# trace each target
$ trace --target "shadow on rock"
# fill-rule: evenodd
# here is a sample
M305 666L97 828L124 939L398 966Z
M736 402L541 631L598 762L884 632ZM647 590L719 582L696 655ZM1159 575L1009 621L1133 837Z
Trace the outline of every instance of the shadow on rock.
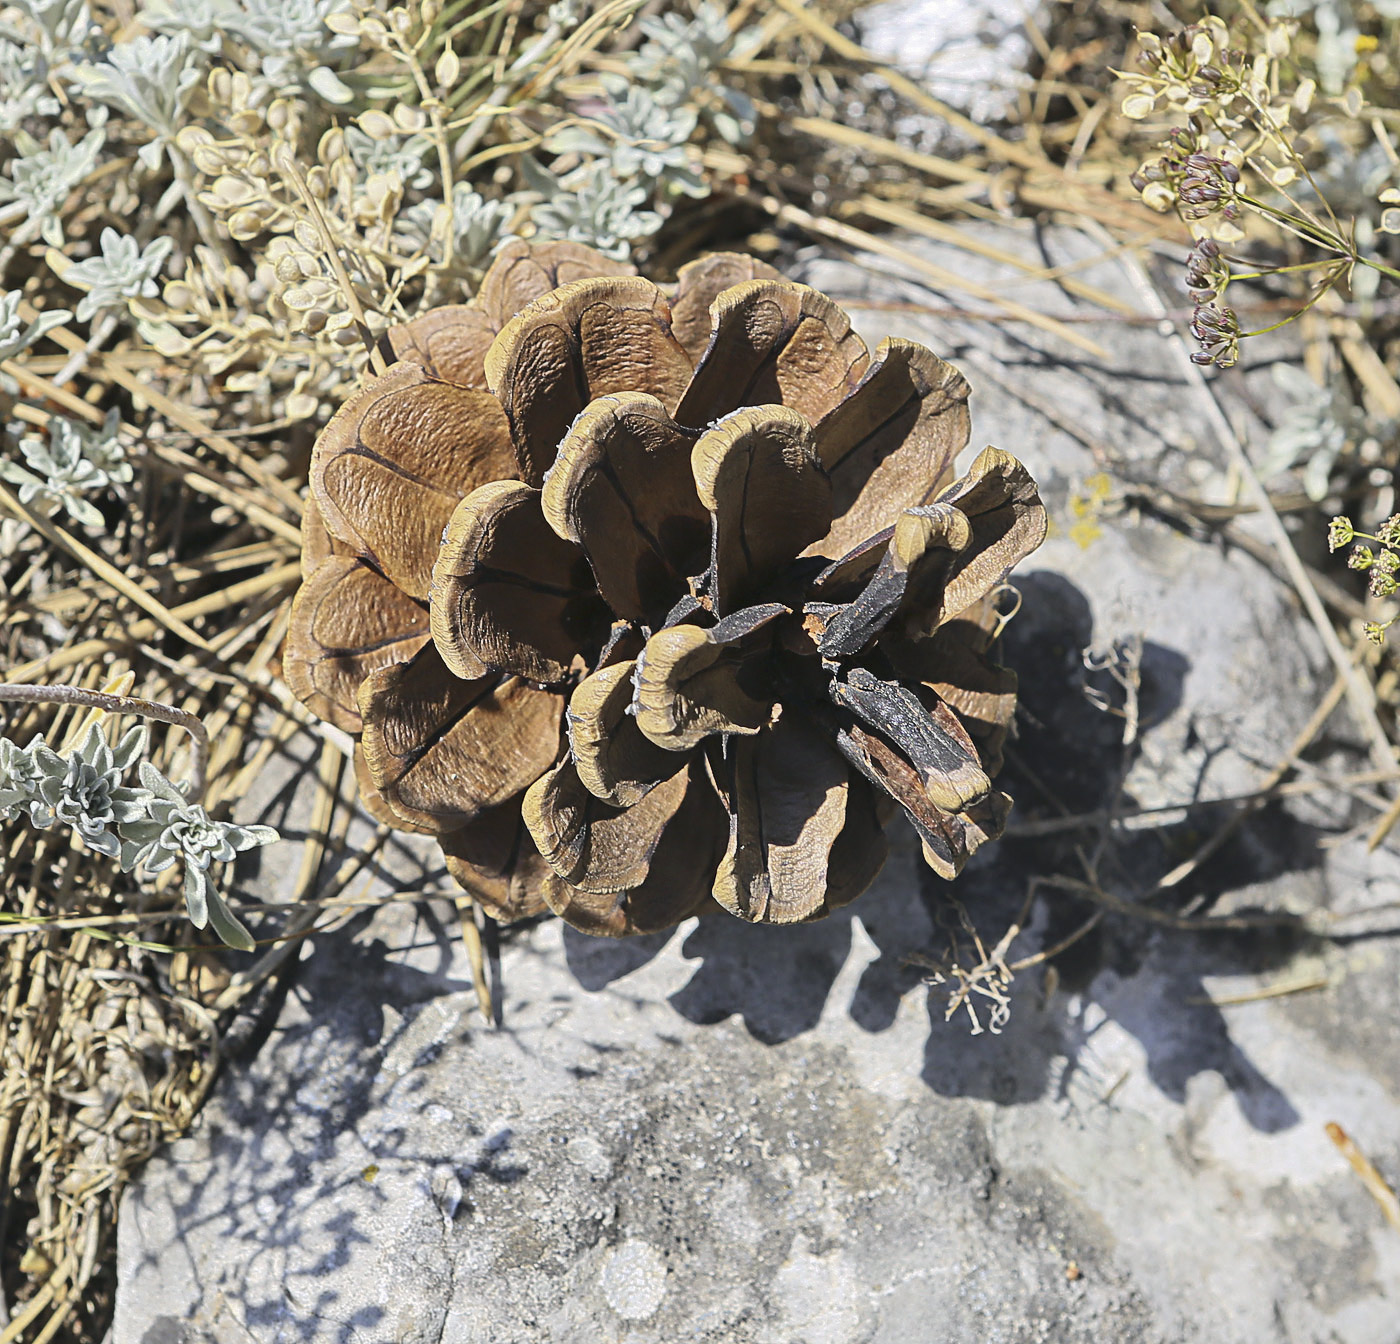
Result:
M1216 1071L1230 1087L1250 1125L1269 1133L1297 1123L1297 1112L1234 1042L1221 1010L1209 1004L1202 976L1267 972L1306 951L1309 939L1287 927L1241 936L1202 932L1112 914L1053 960L1062 990L1044 999L1037 974L1026 971L1013 986L1011 1018L1001 1033L968 1035L973 1024L963 1007L946 1022L947 995L931 992L923 1080L940 1095L978 1097L1013 1106L1085 1086L1108 1094L1114 1080L1093 1078L1092 1035L1110 1018L1139 1040L1148 1075L1163 1094L1180 1103L1192 1076ZM873 1034L892 1025L901 1000L926 972L911 956L971 967L969 925L989 948L1022 914L1033 877L1061 874L1083 878L1082 854L1097 832L1070 829L1039 839L1007 838L975 858L955 885L945 884L915 861L915 881L882 883L852 907L811 925L775 929L715 916L703 918L681 943L682 956L697 963L688 982L669 1001L689 1021L710 1025L738 1015L753 1038L772 1045L814 1029L853 947L856 918L879 952L864 968L846 1009L854 1023ZM1059 573L1035 572L1019 578L1024 612L1011 624L1001 657L1021 675L1019 734L1002 781L1018 801L1016 817L1032 820L1135 803L1118 785L1125 770L1121 683L1083 654L1093 641L1093 613L1083 591ZM1263 809L1159 907L1167 918L1185 908L1198 915L1228 893L1317 865L1316 834L1278 809ZM1102 880L1115 889L1142 892L1229 815L1204 805L1181 823L1115 835L1100 857ZM1147 641L1135 651L1139 742L1182 709L1191 666L1183 652ZM568 966L584 989L599 990L648 962L668 944L670 934L610 943L569 931L564 935ZM1012 957L1057 944L1096 913L1091 901L1042 887L1030 939L1019 939ZM972 996L979 1033L986 1026L988 1002Z

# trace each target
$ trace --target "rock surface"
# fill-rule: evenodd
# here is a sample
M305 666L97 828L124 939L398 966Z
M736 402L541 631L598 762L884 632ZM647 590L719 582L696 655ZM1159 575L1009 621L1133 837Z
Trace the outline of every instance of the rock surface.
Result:
M858 34L865 49L921 83L930 93L982 124L1006 115L1014 107L1018 89L1031 86L1026 72L1034 52L1026 27L1028 22L1044 23L1044 5L1023 0L883 0L861 7L854 19ZM933 117L911 114L900 128L937 139L948 136L947 127Z
M1400 953L1392 936L1323 942L1291 928L1199 932L1112 913L1052 963L1018 972L1004 1030L972 1035L966 1008L946 1022L947 986L925 986L908 956L945 956L960 913L905 834L877 886L836 918L796 930L755 929L722 917L631 943L594 942L552 921L502 936L502 1027L483 1026L449 903L389 903L313 940L262 1028L229 1063L196 1131L154 1158L122 1206L116 1344L307 1342L863 1344L1029 1341L1393 1344L1400 1312L1400 1239L1323 1130L1339 1121L1394 1183L1400 1173ZM1205 801L1255 789L1309 716L1332 678L1285 586L1257 562L1111 505L1136 478L1211 498L1225 480L1192 384L1155 328L1099 322L1074 327L1108 351L1095 357L1036 330L917 310L968 303L865 266L814 257L799 274L845 303L866 336L911 335L958 362L973 383L974 449L991 440L1021 455L1041 481L1056 532L1018 578L1025 608L1009 629L1006 657L1022 674L1021 738L1007 774L1021 830L976 859L953 890L989 948L1017 917L1034 878L1086 875L1076 847L1118 899L1137 899L1231 815ZM1367 855L1349 826L1375 815L1325 792L1261 810L1196 875L1154 903L1169 913L1328 912L1352 920L1395 896L1395 856ZM1011 960L1057 943L1096 909L1064 889L1041 888ZM1080 317L1097 310L958 253L928 249L935 261L1000 284L1034 307ZM1107 835L1039 824L1112 804L1124 763L1123 803L1195 806L1127 821ZM1093 253L1082 238L1002 232L993 241L1053 265ZM422 892L444 880L403 846L387 861L376 890ZM1359 768L1351 722L1338 713L1312 760L1334 772ZM1121 690L1100 667L1138 669L1137 742L1125 753ZM271 814L293 835L310 791L280 793ZM1074 274L1131 298L1115 264L1100 262ZM291 845L249 888L275 889L297 865ZM1228 383L1232 407L1248 405L1252 374Z

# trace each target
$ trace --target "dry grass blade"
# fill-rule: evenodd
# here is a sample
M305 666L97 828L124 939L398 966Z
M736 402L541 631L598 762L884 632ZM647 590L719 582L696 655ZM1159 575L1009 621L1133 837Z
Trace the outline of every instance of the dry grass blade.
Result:
M1333 983L1329 976L1311 976L1231 994L1190 996L1184 1000L1188 1005L1218 1007L1237 1006L1331 988Z
M847 246L886 257L912 270L940 288L963 292L993 304L1005 315L1033 326L1099 358L1107 358L1107 352L1098 343L1056 320L1000 294L996 291L930 262L904 247L841 222L815 216L795 206L783 203L771 197L763 197L757 203L778 221L796 226L811 234L832 239Z
M1180 335L1173 338L1182 374L1196 394L1212 430L1244 482L1246 495L1261 513L1280 560L1341 680L1357 723L1367 740L1371 759L1377 770L1388 770L1395 765L1396 750L1378 716L1375 697L1358 670L1351 655L1345 649L1281 519L1241 443L1199 366L1193 362ZM1168 315L1159 294L1140 265L1129 263L1128 271L1146 306L1164 321Z
M1330 1121L1326 1126L1327 1135L1361 1178L1368 1191L1379 1205L1386 1220L1395 1230L1400 1231L1400 1198L1371 1161L1360 1149L1340 1125Z
M477 904L470 896L458 896L455 900L461 934L471 970L479 1010L488 1024L496 1022L496 1010L486 972L484 947L480 924L481 913Z
M881 221L963 249L977 255L1025 273L1030 281L1051 281L1069 292L1108 311L1129 314L1136 312L1135 306L1104 290L1063 273L1031 264L1014 254L965 231L929 218L905 207L865 195L854 203L860 210Z
M0 507L12 517L26 522L46 539L73 557L135 605L153 617L158 624L196 648L206 652L213 652L206 640L151 595L132 582L114 566L68 533L26 507L4 487L0 485Z

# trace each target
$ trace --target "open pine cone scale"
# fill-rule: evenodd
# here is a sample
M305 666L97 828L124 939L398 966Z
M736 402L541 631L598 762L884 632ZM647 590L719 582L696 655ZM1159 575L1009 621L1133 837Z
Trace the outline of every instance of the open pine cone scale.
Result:
M393 826L437 835L452 875L502 919L550 908L588 933L623 934L666 928L714 901L748 921L791 922L818 917L859 896L885 861L885 825L900 810L915 824L928 862L946 878L1003 825L1010 801L992 785L1015 700L1015 678L989 658L995 594L1008 570L1043 540L1046 519L1033 482L1014 457L990 448L955 482L952 462L968 436L966 381L920 345L888 339L871 355L832 301L749 258L724 253L683 268L672 294L573 243L505 246L470 304L432 311L385 337L393 365L340 408L315 445L304 534L304 584L295 601L283 668L290 688L315 713L360 738L356 769L368 810Z

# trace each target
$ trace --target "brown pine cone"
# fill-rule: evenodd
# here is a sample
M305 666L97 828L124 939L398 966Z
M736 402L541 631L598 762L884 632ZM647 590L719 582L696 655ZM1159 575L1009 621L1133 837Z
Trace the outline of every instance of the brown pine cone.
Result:
M1041 543L1047 522L1034 483L1015 458L989 447L956 482L952 462L968 437L965 379L922 346L890 338L871 355L832 301L749 258L722 253L684 267L672 295L581 245L513 243L502 249L471 304L436 309L386 335L385 354L397 362L345 403L316 442L304 530L304 582L294 604L283 668L291 690L320 717L360 737L356 771L368 810L394 827L435 834L455 878L501 919L553 910L585 932L618 935L667 928L714 900L747 921L792 922L819 917L859 896L885 862L885 825L901 809L919 832L927 862L946 878L1003 826L1010 800L991 785L1015 702L1015 676L989 660L991 597L1011 567Z

